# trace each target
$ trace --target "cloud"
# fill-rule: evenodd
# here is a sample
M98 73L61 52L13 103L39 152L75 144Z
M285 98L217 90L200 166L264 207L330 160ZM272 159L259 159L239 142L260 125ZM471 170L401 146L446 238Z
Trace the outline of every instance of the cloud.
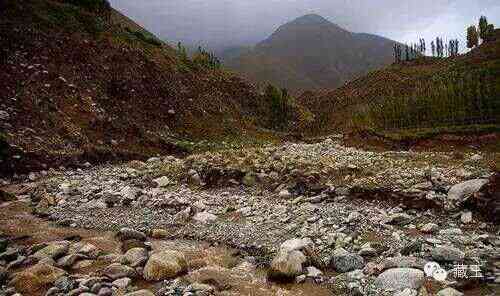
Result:
M402 41L414 40L421 36L428 38L438 34L442 36L462 36L466 25L475 21L482 14L487 15L490 20L500 25L500 0L476 0L472 1L456 0L287 0L148 0L144 1L130 0L111 0L112 5L160 36L173 42L180 41L188 43L202 42L212 46L251 44L264 39L280 25L304 14L316 13L351 31L372 33Z

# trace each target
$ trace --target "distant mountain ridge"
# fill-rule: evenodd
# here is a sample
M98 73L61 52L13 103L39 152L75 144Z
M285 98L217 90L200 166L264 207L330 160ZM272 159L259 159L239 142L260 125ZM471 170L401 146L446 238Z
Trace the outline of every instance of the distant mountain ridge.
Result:
M269 82L295 91L337 87L353 78L389 64L393 62L393 47L396 42L379 36L362 33L352 33L316 14L310 14L298 18L281 26L268 38L256 45L254 49L243 53L237 57L229 59L224 58L226 66L252 81L262 83Z

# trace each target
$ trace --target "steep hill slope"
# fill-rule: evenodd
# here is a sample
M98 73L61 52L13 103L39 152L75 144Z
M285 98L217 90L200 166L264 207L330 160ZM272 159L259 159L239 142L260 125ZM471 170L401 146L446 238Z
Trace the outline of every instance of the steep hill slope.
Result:
M255 130L253 122L265 125L266 103L243 81L220 70L206 69L180 59L174 50L121 14L113 10L96 9L88 5L102 1L44 0L32 0L24 1L8 0L2 2L0 13L0 107L1 173L40 168L89 160L93 162L128 157L145 157L150 155L179 151L179 140L202 139L218 139L245 134L252 134Z
M306 15L284 25L279 28L267 39L261 42L252 50L226 62L227 66L251 80L257 82L271 82L281 87L285 87L296 91L323 88L331 88L339 86L350 79L366 72L391 63L394 42L375 35L351 33L317 15Z
M441 59L428 57L400 64L394 64L384 69L372 72L337 89L304 93L297 99L315 115L315 122L306 130L315 133L327 133L333 130L371 129L380 130L461 126L469 126L475 124L489 124L498 125L500 121L500 53L500 37L486 43L466 54L453 58Z

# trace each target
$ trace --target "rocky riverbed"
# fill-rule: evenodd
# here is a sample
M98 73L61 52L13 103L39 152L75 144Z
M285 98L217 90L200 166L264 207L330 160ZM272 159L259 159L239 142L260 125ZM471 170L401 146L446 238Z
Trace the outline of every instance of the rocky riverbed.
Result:
M1 293L29 295L34 291L23 285L27 280L41 282L35 290L42 295L247 295L495 295L499 292L500 242L498 222L500 197L495 186L498 177L489 164L492 155L427 152L370 152L343 146L341 139L336 137L314 144L286 144L194 154L183 159L168 156L116 165L93 166L87 164L76 170L61 169L35 173L3 181L6 189L14 192L18 200L4 204L5 211L20 204L29 206L45 228L62 233L76 231L77 235L59 235L31 239L37 232L23 233L22 217L16 212L8 217L0 254L0 280L5 285ZM101 247L81 232L93 231L112 246ZM432 265L445 274L445 280L425 269Z

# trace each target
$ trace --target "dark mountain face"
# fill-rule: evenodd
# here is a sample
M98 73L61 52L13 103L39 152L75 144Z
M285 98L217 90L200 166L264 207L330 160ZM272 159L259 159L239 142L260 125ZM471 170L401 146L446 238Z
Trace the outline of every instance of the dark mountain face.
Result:
M374 69L390 64L392 60L394 41L374 35L352 33L332 23L318 15L306 15L284 25L279 28L267 39L256 45L254 49L235 58L227 60L226 65L237 72L254 82L269 82L296 91L323 88L331 88L336 87L353 78Z

